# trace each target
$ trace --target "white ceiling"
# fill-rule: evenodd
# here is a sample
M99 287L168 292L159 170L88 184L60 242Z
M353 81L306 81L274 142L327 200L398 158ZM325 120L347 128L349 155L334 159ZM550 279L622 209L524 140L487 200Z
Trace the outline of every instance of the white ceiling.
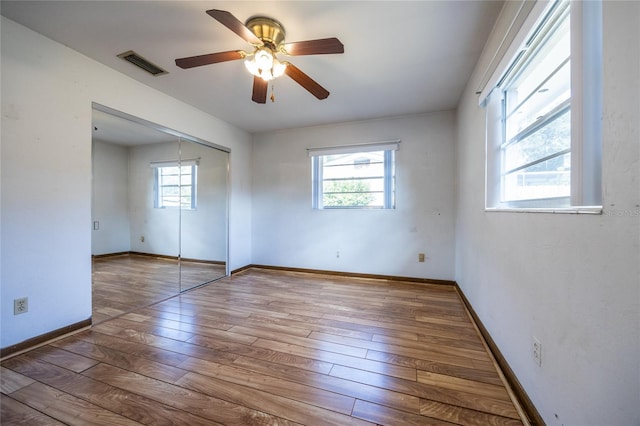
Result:
M503 2L489 1L258 1L3 1L0 8L3 15L137 80L248 131L255 132L443 110L455 108ZM338 37L345 46L345 54L288 57L288 59L332 93L321 102L285 75L274 82L275 103L260 105L251 101L252 79L240 60L184 70L175 65L175 58L232 50L252 50L249 44L204 12L213 8L229 11L242 22L253 15L266 15L279 20L286 29L286 42L332 37ZM170 72L166 75L153 77L115 55L132 50Z

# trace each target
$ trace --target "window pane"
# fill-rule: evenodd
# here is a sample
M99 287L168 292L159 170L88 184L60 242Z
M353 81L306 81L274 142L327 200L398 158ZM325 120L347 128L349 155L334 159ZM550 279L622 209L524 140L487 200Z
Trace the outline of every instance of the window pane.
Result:
M331 155L323 157L323 175L324 179L348 178L353 177L361 177L384 176L384 159L383 152L372 152L370 153L356 153L340 155Z
M560 2L529 44L523 56L514 67L513 75L507 78L507 83L503 88L505 100L501 166L502 174L502 201L530 200L570 196L571 150L571 74L570 51L571 44L569 10L569 2Z
M324 179L332 179L350 177L375 177L384 175L384 163L371 163L365 166L355 165L353 163L348 165L325 165L323 172Z
M360 152L330 155L317 157L317 163L321 170L321 181L316 183L319 200L318 207L331 208L385 208L385 179L392 179L393 167L389 167L389 176L385 176L385 151L377 151L375 152ZM389 185L393 191L393 184Z
M353 153L341 154L337 154L322 156L324 161L326 165L353 165L355 161L359 164L366 163L367 161L374 162L384 162L384 151L374 151L372 152Z
M167 208L169 207L190 209L195 207L195 175L197 168L193 165L177 167L177 166L157 167L156 172L157 179L156 186L157 190L155 206L159 208Z
M370 193L368 194L361 194L357 196L353 195L340 194L326 195L322 205L326 208L339 207L347 208L347 207L370 208L384 208L383 198L383 194L375 193Z
M554 74L533 94L522 103L507 120L506 141L510 140L538 120L543 118L570 98L570 63L567 62ZM507 104L512 102L511 96L513 94L507 91Z
M177 196L163 196L161 202L162 200L162 203L160 207L178 207L179 205L179 197Z
M524 57L516 75L510 81L505 89L506 101L507 131L506 137L507 141L521 131L565 101L570 98L570 32L570 23L568 5L556 12L558 19L552 19L553 23L546 29L541 30L537 39L533 41L529 47L531 53Z
M162 196L165 197L174 196L178 196L179 194L179 186L163 186L161 189Z
M383 190L382 185L371 180L364 180L353 179L349 180L343 180L325 181L323 184L323 206L370 206L376 198L371 192Z
M567 111L544 127L541 128L521 141L512 144L506 147L504 159L504 170L509 171L537 160L570 148L571 144L570 119L570 111Z
M163 175L161 179L161 185L179 185L179 176L177 175Z
M169 166L165 167L161 167L160 170L163 175L178 175L179 173L179 167L175 166Z
M489 80L498 82L496 86L482 88L487 95L479 100L486 106L486 209L516 208L541 210L602 205L602 38L602 1L552 0L529 13L525 24L521 28L509 27L505 34L515 29L517 33L513 40L525 40L524 44L510 44L508 48L514 52L512 61L504 67L498 67Z
M508 83L509 89L518 88L519 96L516 103L511 103L507 110L508 114L529 95L535 91L545 79L553 73L570 55L570 24L569 1L559 3L549 18L537 32L535 37L525 48L524 54L513 67L512 75L508 76Z
M570 153L567 153L524 169L508 174L504 176L504 201L512 201L570 196Z

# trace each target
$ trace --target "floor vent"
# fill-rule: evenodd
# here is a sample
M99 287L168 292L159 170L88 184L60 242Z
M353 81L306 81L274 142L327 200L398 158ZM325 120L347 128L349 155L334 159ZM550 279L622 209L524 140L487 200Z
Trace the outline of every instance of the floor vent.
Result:
M119 57L133 64L151 74L154 76L158 76L160 75L167 74L169 72L152 63L142 57L134 51L129 51L116 55Z

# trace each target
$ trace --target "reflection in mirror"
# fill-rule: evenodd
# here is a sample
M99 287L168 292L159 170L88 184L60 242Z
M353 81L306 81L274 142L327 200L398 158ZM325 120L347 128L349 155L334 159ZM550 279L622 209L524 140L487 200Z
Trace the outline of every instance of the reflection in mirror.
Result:
M92 238L92 261L93 324L159 301L192 287L226 276L227 242L227 175L228 153L208 146L186 141L181 142L179 137L160 130L146 122L125 115L117 116L94 108L92 150L93 159ZM193 204L185 195L193 190ZM185 172L192 169L193 177Z
M179 293L179 212L175 210L157 210L153 208L154 179L150 161L157 158L177 158L179 153L179 141L177 137L101 111L93 110L93 141L92 256L93 262L92 285L92 318L95 323Z
M183 291L219 278L226 275L227 239L226 231L227 215L227 185L228 153L197 143L181 139L180 144L181 195L180 224L180 284Z

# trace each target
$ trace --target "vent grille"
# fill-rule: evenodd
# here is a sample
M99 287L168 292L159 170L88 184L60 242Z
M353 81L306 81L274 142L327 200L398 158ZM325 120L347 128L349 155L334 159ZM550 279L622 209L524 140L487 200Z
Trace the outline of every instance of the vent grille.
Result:
M134 51L128 51L117 55L117 56L129 62L151 74L154 76L158 76L169 73L165 70L154 64L142 57Z

